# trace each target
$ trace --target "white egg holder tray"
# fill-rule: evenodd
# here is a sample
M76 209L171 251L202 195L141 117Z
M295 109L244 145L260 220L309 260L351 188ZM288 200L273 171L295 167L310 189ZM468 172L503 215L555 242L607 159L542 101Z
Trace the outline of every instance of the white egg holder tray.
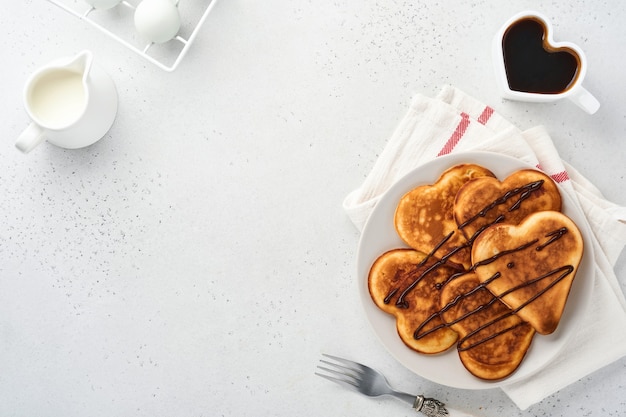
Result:
M141 39L134 26L134 11L141 0L124 0L115 7L105 10L95 9L83 0L47 0L81 20L86 22L106 35L165 71L171 72L175 70L183 59L217 0L179 0L177 5L181 19L181 27L176 37L167 42L158 44Z

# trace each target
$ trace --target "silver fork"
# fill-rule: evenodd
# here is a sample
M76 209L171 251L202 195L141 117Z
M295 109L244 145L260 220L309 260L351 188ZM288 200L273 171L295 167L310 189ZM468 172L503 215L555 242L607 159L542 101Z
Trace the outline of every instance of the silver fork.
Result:
M337 383L367 396L374 397L385 395L393 396L410 404L417 411L421 412L429 417L472 417L455 410L448 410L442 402L432 398L427 398L422 395L413 395L392 389L383 375L377 371L365 365L345 359L330 355L323 354L324 357L334 361L334 362L325 359L321 359L317 368L325 373L314 372L316 375Z

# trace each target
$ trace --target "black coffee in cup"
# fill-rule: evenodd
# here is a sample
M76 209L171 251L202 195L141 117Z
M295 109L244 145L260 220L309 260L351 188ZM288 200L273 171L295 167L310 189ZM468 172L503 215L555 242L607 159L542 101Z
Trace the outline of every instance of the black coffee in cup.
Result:
M524 92L546 94L558 94L567 91L576 81L580 66L580 59L574 50L566 47L556 48L550 45L547 40L547 28L543 22L532 17L526 17L515 22L505 31L502 41L502 48L506 73L510 90Z

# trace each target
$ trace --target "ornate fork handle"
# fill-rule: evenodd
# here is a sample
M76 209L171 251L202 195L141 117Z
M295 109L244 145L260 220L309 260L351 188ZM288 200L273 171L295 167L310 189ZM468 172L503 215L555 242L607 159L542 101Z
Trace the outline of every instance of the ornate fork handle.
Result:
M432 398L427 398L421 395L417 395L413 408L429 417L448 417L449 415L444 403Z

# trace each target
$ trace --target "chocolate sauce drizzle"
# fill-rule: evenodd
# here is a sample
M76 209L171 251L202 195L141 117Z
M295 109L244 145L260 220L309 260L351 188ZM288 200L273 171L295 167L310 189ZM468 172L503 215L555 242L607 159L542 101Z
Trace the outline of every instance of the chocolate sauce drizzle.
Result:
M489 302L483 304L450 322L446 322L443 318L443 314L451 309L465 299L486 288L488 284L501 277L501 273L497 272L487 280L465 293L457 296L441 309L434 313L418 326L414 332L414 338L418 340L436 331L457 323L480 311L485 310L508 294L539 282L545 279L556 276L545 288L535 294L518 307L510 310L475 329L457 342L457 351L466 351L495 338L522 325L523 321L494 333L490 333L487 337L469 343L469 339L483 330L515 314L544 294L567 276L573 272L574 267L570 265L564 265L531 280L511 288L501 294L493 295ZM505 216L501 214L488 224L484 225L469 238L466 243L455 247L430 266L418 274L419 268L424 266L445 243L454 235L454 231L445 236L433 249L413 270L406 272L407 276L416 275L415 279L404 289L398 288L392 288L384 300L384 304L389 304L394 296L400 292L395 304L399 308L408 308L407 296L428 274L446 264L449 258L460 251L471 246L479 234L491 225L502 222ZM509 191L486 206L476 214L457 227L461 230L480 218L484 218L489 211L517 196L517 200L508 208L509 212L519 209L522 203L543 186L544 180L538 180ZM436 289L441 289L449 282L473 271L478 267L491 263L502 257L528 248L537 244L535 250L540 251L564 236L567 232L567 228L561 228L546 234L546 242L538 244L538 239L532 240L514 249L502 251L490 258L478 262L471 266L469 270L455 273L449 276L444 282L435 284ZM442 323L427 330L423 330L430 322L439 317ZM506 267L510 269L515 267L514 262L509 262Z
M522 203L531 196L533 192L538 191L543 186L544 180L539 180L511 190L495 200L463 223L457 227L463 229L481 217L485 217L488 212L498 206L506 203L510 199L516 196L519 196L517 200L506 210L510 212L520 208Z

